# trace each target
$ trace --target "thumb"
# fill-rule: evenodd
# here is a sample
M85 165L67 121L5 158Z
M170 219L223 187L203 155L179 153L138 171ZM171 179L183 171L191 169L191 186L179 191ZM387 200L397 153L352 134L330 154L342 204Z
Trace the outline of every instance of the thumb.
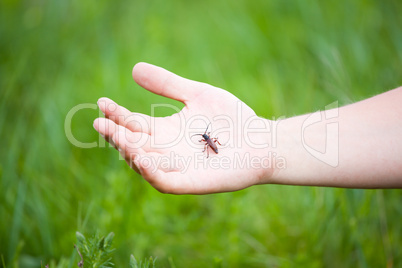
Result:
M186 104L189 101L197 96L202 90L204 84L199 82L193 81L179 76L160 67L146 63L140 62L135 65L132 72L133 77L136 82L141 86L149 91L162 96L177 100Z

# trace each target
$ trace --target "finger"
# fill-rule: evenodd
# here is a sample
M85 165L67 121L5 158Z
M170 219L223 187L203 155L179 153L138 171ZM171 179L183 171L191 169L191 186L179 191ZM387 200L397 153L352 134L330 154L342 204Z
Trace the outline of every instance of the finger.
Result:
M117 131L118 131L120 127L122 132L125 129L121 126L117 125L112 121L108 119L102 118L98 118L94 121L93 125L96 131L108 142L116 149L117 149L116 145L114 143L111 138L113 133Z
M124 107L119 105L110 99L103 97L98 100L98 105L102 112L104 113L105 117L110 119L117 124L127 128L134 132L142 132L150 134L150 117L146 115L138 113L133 113Z
M134 79L139 85L148 90L156 94L180 101L185 103L194 98L201 92L204 84L202 83L183 78L160 67L155 66L147 63L140 62L135 65L133 69L132 74Z
M139 157L135 161L135 165L138 169L142 177L150 183L154 188L162 193L179 194L186 193L185 189L181 186L177 187L180 176L170 176L170 174L178 174L178 172L165 172L157 167L152 162L148 163L144 161Z
M135 170L136 172L141 174L138 163L141 163L144 168L151 173L156 172L156 170L160 170L162 172L175 171L178 169L169 165L158 166L161 164L160 159L165 156L158 153L153 152L147 153L142 147L136 146L132 146L133 144L131 139L136 135L138 135L138 133L117 132L112 135L112 139L116 145L121 155L125 160L129 166Z
M146 154L144 150L141 148L132 146L132 142L130 140L129 136L132 135L125 132L118 132L120 131L116 132L112 135L112 139L121 155L125 160L128 165L135 171L140 174L139 168L135 164L135 160L142 155Z
M161 192L167 193L161 189L163 184L163 178L165 173L162 171L156 168L154 165L150 164L145 164L145 162L140 160L141 159L136 159L135 161L134 159L134 164L138 169L142 177L156 189Z
M117 149L113 139L117 139L119 134L123 133L127 140L131 142L130 146L136 148L142 147L141 148L146 151L151 151L150 141L150 137L148 134L140 132L133 132L126 128L122 126L117 124L109 119L101 118L97 118L94 122L94 128L110 143Z
M165 171L157 167L154 162L149 162L142 160L145 158L142 156L135 159L135 165L138 169L142 177L146 180L156 189L162 193L177 194L197 194L197 191L191 181L187 179L183 179L183 174L179 171Z
M173 158L172 155L167 155L163 153L152 151L148 152L147 151L145 156L141 157L139 161L143 163L147 166L151 163L158 169L159 169L164 172L176 172L180 171L181 163L177 163L179 162Z

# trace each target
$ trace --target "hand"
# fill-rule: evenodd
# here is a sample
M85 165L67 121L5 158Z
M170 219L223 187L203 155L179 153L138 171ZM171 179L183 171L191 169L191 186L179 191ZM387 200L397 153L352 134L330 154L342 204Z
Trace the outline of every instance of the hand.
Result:
M229 92L206 84L193 81L180 77L161 68L145 63L138 63L133 70L133 78L139 85L152 92L181 102L186 105L180 112L167 117L159 118L131 112L125 108L106 98L101 98L97 103L107 118L99 118L95 120L94 125L95 129L117 148L130 166L159 191L166 193L181 194L204 194L239 190L257 184L266 182L273 174L272 159L269 159L269 148L267 147L270 136L268 131L262 133L261 128L269 129L270 121L257 117L254 111ZM215 138L219 133L218 155L210 147L203 152L206 142L201 140L201 135L191 137L191 135L204 133L209 123L210 138ZM259 129L259 133L246 133L250 128ZM255 148L261 145L266 148Z

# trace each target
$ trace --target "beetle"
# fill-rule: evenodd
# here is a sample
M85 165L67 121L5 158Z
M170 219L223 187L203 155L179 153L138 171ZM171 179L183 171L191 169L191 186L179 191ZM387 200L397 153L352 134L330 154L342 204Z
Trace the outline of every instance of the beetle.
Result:
M210 138L210 132L207 133L208 128L211 123L209 123L204 133L205 134L195 134L190 137L192 137L198 135L202 136L204 138L198 141L201 142L203 141L207 143L205 143L203 152L205 152L207 149L207 157L208 159L209 155L208 147L211 147L216 154L218 154L218 149L216 144L214 143L219 143L217 144L221 145L217 138Z

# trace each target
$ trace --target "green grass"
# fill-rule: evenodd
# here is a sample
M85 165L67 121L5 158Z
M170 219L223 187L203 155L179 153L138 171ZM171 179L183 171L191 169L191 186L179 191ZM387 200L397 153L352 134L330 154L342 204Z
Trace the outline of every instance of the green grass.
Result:
M95 103L99 97L106 96L137 112L150 113L150 104L163 102L178 104L143 90L132 81L131 70L135 62L144 61L159 65L188 78L205 82L227 89L243 100L261 116L273 118L311 112L337 100L344 105L402 85L402 1L334 1L246 1L23 1L1 0L0 5L0 207L0 251L7 266L37 267L42 263L72 257L76 230L89 236L97 231L103 234L115 232L115 267L127 267L131 253L140 259L156 255L158 267L169 267L169 263L179 267L208 267L221 259L223 267L402 267L401 190L353 190L264 185L233 193L204 196L173 196L160 194L129 169L112 148L80 149L69 143L64 132L64 120L69 110L79 103ZM76 139L87 142L98 141L99 137L92 127L92 122L99 114L99 110L85 109L76 114L71 125Z

